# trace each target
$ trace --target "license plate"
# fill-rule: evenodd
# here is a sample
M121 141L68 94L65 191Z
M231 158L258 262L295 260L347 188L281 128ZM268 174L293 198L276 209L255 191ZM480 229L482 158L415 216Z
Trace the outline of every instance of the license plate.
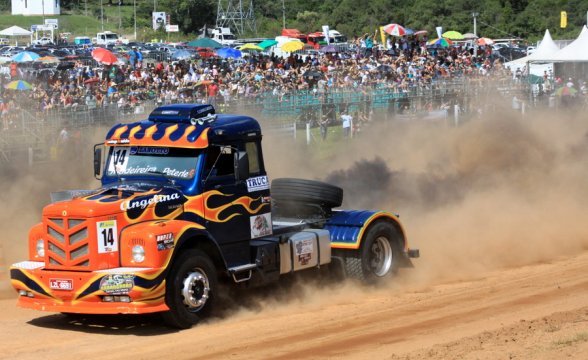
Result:
M70 279L50 279L50 288L56 290L73 290L73 281Z

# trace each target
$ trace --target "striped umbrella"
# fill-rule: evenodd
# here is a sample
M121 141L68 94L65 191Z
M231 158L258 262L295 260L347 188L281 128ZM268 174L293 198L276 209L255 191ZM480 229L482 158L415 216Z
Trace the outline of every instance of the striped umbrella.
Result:
M429 40L428 45L439 47L448 47L453 44L451 40L444 38L441 38L437 39Z
M39 58L41 56L36 53L29 51L23 51L11 57L13 58L10 59L15 62L28 62L33 61Z
M5 86L6 89L13 90L17 90L22 91L29 90L33 87L28 82L21 80L17 80L11 82L6 85Z
M400 37L406 35L406 31L405 28L400 25L396 24L388 24L383 27L384 32L388 33L389 35L396 36Z

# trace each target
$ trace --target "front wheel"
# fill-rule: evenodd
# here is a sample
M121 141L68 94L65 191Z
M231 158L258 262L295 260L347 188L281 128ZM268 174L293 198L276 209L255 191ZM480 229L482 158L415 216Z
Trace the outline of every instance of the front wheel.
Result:
M374 283L397 272L399 266L401 241L394 226L388 222L379 222L370 226L362 242L360 249L353 253L347 254L344 258L344 263L347 276L369 283Z
M166 293L166 303L170 310L162 314L164 321L170 326L183 329L189 328L210 314L216 302L218 287L218 280L217 271L213 263L205 253L199 250L191 249L183 253L179 257L175 262L167 278Z

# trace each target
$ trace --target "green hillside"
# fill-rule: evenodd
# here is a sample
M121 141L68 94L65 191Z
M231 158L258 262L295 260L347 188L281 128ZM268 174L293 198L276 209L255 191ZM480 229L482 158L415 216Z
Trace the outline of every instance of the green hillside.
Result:
M287 27L299 28L303 32L318 31L326 23L351 37L374 31L378 26L390 23L398 23L416 30L425 29L434 35L436 26L442 26L444 30L456 30L462 32L473 32L473 12L478 13L478 34L492 38L519 37L534 40L540 38L547 27L555 38L575 38L586 21L588 6L588 0L394 0L372 0L361 2L353 0L284 0ZM151 12L155 9L170 14L172 23L180 26L181 31L192 38L203 25L215 25L218 0L122 0L122 6L118 6L118 0L102 0L105 29L130 34L134 31L133 4L136 4L139 37L150 37L156 35L150 30ZM63 15L59 17L62 31L91 35L102 28L101 0L61 0ZM245 34L247 36L275 36L282 29L282 1L268 0L253 0L258 32ZM15 24L27 27L34 23L39 23L38 17L20 17L0 16L0 23L5 26ZM568 28L560 28L560 11L567 11ZM10 1L0 0L0 11L8 13ZM249 0L243 0L244 7L249 4Z

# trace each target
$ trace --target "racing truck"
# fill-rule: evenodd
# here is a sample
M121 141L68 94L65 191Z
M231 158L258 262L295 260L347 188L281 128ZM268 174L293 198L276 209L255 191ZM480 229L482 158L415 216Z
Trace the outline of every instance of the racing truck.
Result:
M142 314L159 312L169 326L187 329L210 315L214 308L222 305L223 288L252 287L277 282L298 271L335 266L348 276L369 284L393 275L399 267L412 267L411 258L420 256L418 249L409 248L403 227L395 214L383 211L342 210L343 189L320 181L291 178L277 178L270 183L263 160L261 126L254 118L241 115L217 114L213 106L206 104L178 104L157 107L144 121L114 125L107 134L104 142L94 146L94 175L102 184L96 190L71 190L52 193L50 204L44 207L41 221L30 229L28 239L28 260L13 264L10 269L11 284L18 293L18 306L67 314Z

